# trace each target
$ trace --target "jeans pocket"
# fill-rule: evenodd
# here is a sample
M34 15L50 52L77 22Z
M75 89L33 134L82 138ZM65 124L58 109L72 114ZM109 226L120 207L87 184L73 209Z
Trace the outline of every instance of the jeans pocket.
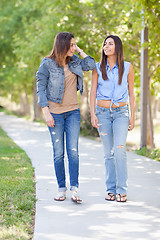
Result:
M123 108L119 110L118 115L120 115L122 117L129 118L129 109L127 108Z
M95 113L97 115L98 115L103 112L103 108L99 107L100 106L96 106Z

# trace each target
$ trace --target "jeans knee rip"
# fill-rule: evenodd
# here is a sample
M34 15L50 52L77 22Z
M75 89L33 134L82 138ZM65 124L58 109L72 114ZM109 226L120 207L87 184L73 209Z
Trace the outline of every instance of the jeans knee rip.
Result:
M101 137L102 136L106 136L107 134L108 133L100 132Z
M118 145L117 148L119 149L121 149L125 146L121 145Z
M72 148L72 151L77 151L76 148Z

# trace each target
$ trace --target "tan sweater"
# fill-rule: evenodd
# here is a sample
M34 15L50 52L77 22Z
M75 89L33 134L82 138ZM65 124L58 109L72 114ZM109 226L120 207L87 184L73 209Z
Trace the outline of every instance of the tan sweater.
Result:
M50 101L48 101L49 107L50 112L52 113L59 114L77 109L78 108L79 108L77 93L77 75L71 72L68 67L68 65L67 63L64 67L65 77L65 83L63 96L62 101L61 103L57 103Z

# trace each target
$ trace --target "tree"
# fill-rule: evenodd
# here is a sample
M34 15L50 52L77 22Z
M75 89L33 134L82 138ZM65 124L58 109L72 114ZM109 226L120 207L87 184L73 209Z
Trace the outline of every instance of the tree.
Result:
M94 57L98 61L100 61L102 44L106 35L111 34L119 35L123 42L125 60L129 61L133 64L135 72L135 89L138 97L140 95L140 51L141 45L140 41L142 8L143 6L145 10L145 20L149 30L149 40L148 44L149 62L149 71L151 91L151 95L158 97L159 92L160 70L159 66L160 60L159 40L160 33L159 16L160 9L159 4L156 0L148 1L144 0L134 1L111 0L106 2L105 0L89 0L83 1L77 0L73 1L55 0L37 0L33 1L29 0L24 1L12 0L5 1L1 0L0 5L1 14L0 21L1 26L0 31L1 40L0 43L0 49L1 53L0 58L2 71L0 75L0 94L7 97L11 96L12 101L24 102L24 109L27 109L27 105L31 105L34 98L34 108L37 112L37 107L35 93L33 95L33 89L35 89L35 74L43 57L49 54L52 48L55 35L61 31L68 31L74 33L77 44L88 54ZM80 102L88 106L81 107L86 111L84 115L89 117L88 96L88 92L90 88L90 74L84 74L85 86L86 90ZM140 103L137 97L137 105Z

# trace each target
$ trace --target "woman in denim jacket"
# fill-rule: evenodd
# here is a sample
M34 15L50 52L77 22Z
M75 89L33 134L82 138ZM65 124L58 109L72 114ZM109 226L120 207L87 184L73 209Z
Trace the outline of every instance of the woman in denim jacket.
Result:
M64 162L64 132L66 139L66 146L69 165L71 199L75 202L79 203L82 201L77 192L79 184L78 180L79 172L79 165L78 142L80 127L80 111L78 102L77 91L83 92L83 71L93 70L95 67L95 63L94 59L87 55L76 45L73 34L64 32L61 32L56 35L54 45L51 54L42 60L38 71L36 75L37 79L37 86L38 104L42 107L51 137L53 147L54 163L55 170L58 186L59 193L54 199L57 201L62 201L66 199L66 184ZM74 55L75 50L83 59L79 59L78 55Z
M135 110L134 80L134 74L132 65L130 63L123 60L123 47L120 38L116 36L110 35L104 41L103 45L101 62L97 63L96 67L92 73L92 84L90 98L91 120L92 126L97 128L103 145L105 162L107 195L105 199L112 201L116 199L119 202L125 202L127 199L127 167L125 145L126 144L127 132L134 128ZM128 101L130 104L130 118L129 116ZM96 100L97 98L97 105L95 111Z

